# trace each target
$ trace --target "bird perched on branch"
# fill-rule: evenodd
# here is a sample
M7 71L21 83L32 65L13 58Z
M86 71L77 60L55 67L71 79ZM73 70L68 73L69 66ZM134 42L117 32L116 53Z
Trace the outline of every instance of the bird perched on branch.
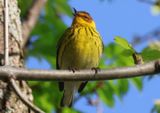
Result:
M82 11L76 11L74 8L74 14L73 12L74 18L71 27L70 27L67 29L66 30L60 39L57 46L57 69L73 69L71 70L78 69L90 69L98 67L100 58L102 53L103 47L103 45L101 37L99 33L97 32L95 23L89 13ZM69 81L65 82L59 82L59 87L60 91L64 91L63 96L61 102L61 106L71 106L73 101L74 95L77 91L80 92L82 91L87 83L87 81Z

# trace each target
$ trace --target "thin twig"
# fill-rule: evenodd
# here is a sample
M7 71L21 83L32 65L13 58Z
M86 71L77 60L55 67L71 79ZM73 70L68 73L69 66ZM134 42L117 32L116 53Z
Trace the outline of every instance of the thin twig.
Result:
M23 42L22 46L23 48L26 44L29 38L29 36L37 21L40 14L41 10L44 6L47 1L48 0L33 0L32 6L29 10L27 14L26 19L23 21L22 26L23 34L22 32Z
M46 113L40 109L27 99L25 95L23 94L22 93L16 83L14 78L10 77L9 79L11 87L12 85L13 90L15 93L20 99L23 103L36 113Z
M5 55L4 60L4 65L9 65L9 49L8 44L9 46L8 41L9 38L8 37L9 32L8 31L8 19L9 21L8 14L8 0L4 0L4 4L5 8L4 13L4 57Z
M160 73L160 60L156 60L145 64L142 64L130 67L125 67L110 69L101 70L96 73L95 72L94 70L81 70L73 72L68 70L33 70L29 69L17 68L6 66L0 67L0 79L5 80L10 76L10 72L11 73L15 76L16 80L36 80L47 81L51 80L58 81L69 81L90 80L110 80L117 79L130 78L142 76L153 76L151 75Z

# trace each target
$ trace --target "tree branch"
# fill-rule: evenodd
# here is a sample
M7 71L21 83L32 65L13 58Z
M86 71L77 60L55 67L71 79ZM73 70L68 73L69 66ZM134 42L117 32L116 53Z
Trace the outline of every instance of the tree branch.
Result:
M11 87L12 85L13 90L23 103L26 105L32 110L36 113L45 113L45 112L41 110L27 99L25 95L23 94L22 93L16 83L14 78L12 77L10 77L9 80Z
M42 9L45 4L47 0L33 0L32 6L29 10L26 18L24 22L23 20L22 26L23 34L22 33L23 41L22 47L24 47L27 42L29 38L29 36L37 21L40 14L41 9Z
M142 65L138 65L131 67L126 67L111 69L105 70L101 70L97 72L99 73L95 73L95 71L91 70L84 70L76 71L73 73L72 71L64 70L36 70L17 68L6 66L0 67L0 79L5 80L7 80L8 77L10 77L10 75L14 75L14 78L18 80L46 80L65 81L70 81L89 80L111 80L116 79L129 78L143 76L151 76L151 75L160 73L160 60L156 60Z
M8 36L9 32L8 31L8 25L9 21L7 20L9 20L8 15L8 0L4 0L4 4L5 8L4 13L4 65L9 65L9 45L8 47L9 43L8 45L8 38L9 40Z

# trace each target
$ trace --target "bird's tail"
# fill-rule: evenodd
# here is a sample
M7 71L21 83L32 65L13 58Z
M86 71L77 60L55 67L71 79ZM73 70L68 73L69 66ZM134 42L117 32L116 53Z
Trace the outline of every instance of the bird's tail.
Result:
M71 91L64 91L63 96L61 100L61 107L71 107L72 105L74 93L74 90L69 90Z

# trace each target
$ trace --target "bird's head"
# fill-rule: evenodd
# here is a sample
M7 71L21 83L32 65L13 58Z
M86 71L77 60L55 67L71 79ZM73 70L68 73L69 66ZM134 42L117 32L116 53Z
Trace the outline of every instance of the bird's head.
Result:
M74 18L72 24L73 25L78 25L83 26L94 27L95 29L95 26L96 28L95 23L89 13L88 13L84 11L77 11L75 8L74 10L74 14L73 12Z

